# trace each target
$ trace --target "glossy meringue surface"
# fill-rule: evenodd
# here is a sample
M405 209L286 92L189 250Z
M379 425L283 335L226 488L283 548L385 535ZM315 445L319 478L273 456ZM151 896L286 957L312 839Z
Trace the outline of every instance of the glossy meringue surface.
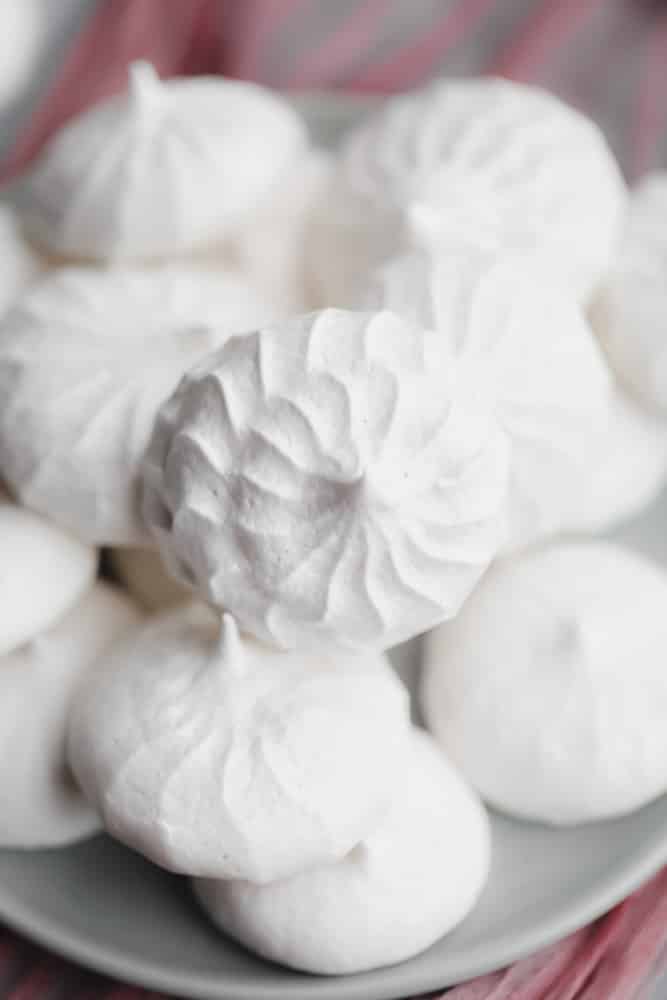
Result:
M427 724L450 757L487 802L512 815L557 825L573 825L630 813L667 790L667 731L663 723L667 694L664 653L667 642L667 574L643 557L610 542L557 543L499 563L486 576L455 621L438 628L426 637L421 702Z
M264 957L300 970L329 975L348 974L402 961L427 948L459 923L476 902L488 874L490 849L488 821L480 802L428 735L415 729L397 781L393 806L376 828L341 861L265 886L243 881L200 880L194 883L195 894L213 921L225 932Z
M97 668L97 660L111 644L122 636L140 620L140 613L127 597L112 587L97 583L54 625L11 653L0 658L0 843L4 847L30 848L59 846L76 841L99 830L100 822L95 812L82 796L67 768L65 752L67 720L72 700L84 676Z
M127 262L179 254L225 241L305 147L305 130L297 115L284 100L257 85L210 76L160 81L150 64L136 63L131 67L129 91L92 108L73 120L50 141L27 180L23 200L23 221L32 238L47 250L68 257Z
M372 266L410 246L425 248L462 242L503 251L524 252L550 277L585 303L591 297L611 261L625 208L626 192L621 174L601 132L594 123L546 92L503 79L441 80L421 90L390 99L345 139L332 182L313 225L312 261L314 276L325 304L347 305L357 296Z
M604 358L588 324L577 304L523 256L467 247L436 252L414 252L391 260L376 272L363 301L367 307L392 309L410 321L436 332L458 363L463 392L489 402L511 446L509 501L509 548L521 546L561 530L570 523L575 492L610 432L612 384Z
M299 652L281 653L239 635L235 620L226 614L221 622L205 607L192 605L154 619L122 645L115 648L80 695L72 716L69 744L72 769L111 833L166 868L188 874L269 882L342 857L380 820L389 803L410 733L407 693L383 656L370 653L348 657Z
M327 310L301 316L231 341L191 370L161 410L144 465L144 516L172 572L236 616L243 629L283 649L332 643L349 647L386 648L455 613L498 549L505 515L507 449L503 434L485 408L455 393L452 361L435 336L409 325L389 312L367 313Z
M20 501L94 544L142 544L150 543L140 517L137 474L158 408L188 367L232 334L251 328L273 316L273 310L241 279L233 275L165 268L151 271L133 269L107 272L79 269L60 269L33 289L0 321L0 472Z

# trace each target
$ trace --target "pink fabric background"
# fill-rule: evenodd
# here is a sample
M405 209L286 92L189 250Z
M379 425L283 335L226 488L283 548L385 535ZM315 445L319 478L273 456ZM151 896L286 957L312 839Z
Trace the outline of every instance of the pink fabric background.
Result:
M220 72L286 89L329 87L365 92L392 92L421 84L437 73L464 74L493 72L546 86L594 116L601 123L630 178L667 161L667 4L654 0L335 0L105 0L98 7L78 37L8 159L0 167L0 181L6 181L27 165L57 126L88 105L125 87L128 63L141 57L152 61L162 76ZM637 1000L662 957L667 941L667 869L645 887L600 920L540 954L448 992L448 1000ZM119 984L79 969L0 928L0 995L7 1000L161 1000L158 994Z
M420 85L436 74L498 73L523 81L540 83L589 113L602 125L630 178L654 166L667 163L667 2L661 0L276 0L99 0L96 11L74 46L2 171L4 179L25 164L58 125L88 104L119 89L124 84L127 64L135 58L149 58L163 75L220 72L282 88L330 87L360 92L390 92Z

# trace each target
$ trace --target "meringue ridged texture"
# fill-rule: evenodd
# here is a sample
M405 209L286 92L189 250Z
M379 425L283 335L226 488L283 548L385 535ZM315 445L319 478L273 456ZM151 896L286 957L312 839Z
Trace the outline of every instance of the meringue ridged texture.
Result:
M609 542L558 543L494 565L456 619L426 636L421 701L426 723L452 760L488 803L515 816L558 825L580 824L632 812L667 790L667 731L664 715L667 693L664 651L667 646L667 574L644 558Z
M15 649L51 627L77 603L92 584L97 571L98 555L96 550L61 530L50 522L14 504L0 492L0 538L2 542L2 556L0 566L0 656Z
M107 272L69 268L54 273L29 292L0 322L0 473L20 501L94 544L151 544L140 516L137 478L141 459L151 433L156 412L187 368L232 335L267 321L274 311L243 281L235 275L164 269L156 271L122 270Z
M631 194L629 209L618 253L604 287L595 305L594 314L600 330L600 336L620 380L625 383L643 404L655 409L663 418L667 417L667 171L649 174Z
M257 85L213 77L199 77L161 82L150 65L137 63L131 68L129 92L97 105L68 124L51 140L27 179L22 194L22 216L26 229L37 245L58 256L124 262L172 256L218 245L232 234L303 151L306 143L304 127L288 103Z
M386 648L456 613L496 552L501 540L506 496L507 450L503 435L488 414L455 397L452 366L433 335L411 327L392 314L327 310L293 319L234 340L191 370L161 409L144 465L144 516L173 575L196 587L213 603L235 614L241 628L283 649L331 643L347 647Z
M100 830L99 818L75 785L66 763L66 732L70 705L83 678L97 667L97 660L112 644L138 623L141 615L126 596L105 584L96 584L56 624L13 652L0 658L0 683L3 689L0 704L0 846L20 848L55 847L76 841Z
M419 91L388 100L381 109L345 139L330 186L312 223L310 255L313 278L323 304L348 305L356 299L370 271L386 258L411 247L431 248L444 244L472 243L491 249L522 252L584 303L595 291L612 258L626 202L626 190L621 174L600 130L592 122L548 93L506 80L483 78L439 81Z
M511 445L508 548L519 547L569 527L581 499L576 493L610 429L612 389L606 363L590 328L577 304L522 256L461 247L432 253L413 253L393 259L377 271L364 297L364 307L391 309L411 322L435 331L458 364L459 390L491 406Z
M382 654L337 656L299 652L282 653L239 635L235 621L227 614L220 623L208 608L194 604L156 618L114 650L81 691L71 717L68 754L77 779L99 811L109 832L166 868L189 874L270 882L343 857L379 821L388 806L409 739L410 728L407 693Z
M481 804L427 734L415 729L396 780L395 797L389 812L368 837L339 862L268 885L255 885L246 881L195 881L194 892L208 915L222 930L264 957L303 971L330 975L348 974L400 962L422 951L456 926L472 908L485 884L489 866L490 842L488 821Z

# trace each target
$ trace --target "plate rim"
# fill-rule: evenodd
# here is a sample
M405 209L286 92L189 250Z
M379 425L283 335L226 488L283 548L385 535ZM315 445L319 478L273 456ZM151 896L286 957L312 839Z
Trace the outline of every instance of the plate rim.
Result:
M115 949L90 941L44 917L0 887L0 919L9 927L59 955L95 971L133 985L189 997L193 1000L284 1000L288 988L296 1000L391 1000L449 987L507 966L556 942L603 915L650 879L667 861L667 831L656 831L649 846L644 845L638 855L633 854L602 883L597 892L588 891L580 898L571 898L559 911L524 933L498 937L490 948L482 943L470 950L457 970L455 961L441 975L434 969L413 969L410 961L346 976L304 976L303 986L248 983L236 980L220 981L219 974L162 972L153 962L121 954Z

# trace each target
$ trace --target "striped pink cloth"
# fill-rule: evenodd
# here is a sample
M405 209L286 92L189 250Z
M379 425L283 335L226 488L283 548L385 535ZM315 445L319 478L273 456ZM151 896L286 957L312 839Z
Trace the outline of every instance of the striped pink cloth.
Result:
M166 4L164 0L108 0L98 3L12 153L0 169L0 182L10 178L26 165L60 124L89 104L124 87L130 61L149 58L163 76L222 72L286 89L324 87L366 92L391 92L418 85L440 72L458 75L493 72L546 86L591 114L603 125L629 177L637 176L650 167L667 164L667 5L659 0L410 0L190 0ZM446 1000L637 1000L667 945L667 868L653 881L597 922L535 956L450 991ZM0 927L0 996L5 1000L159 1000L158 994L114 983L60 960Z
M466 75L491 72L543 85L592 115L605 130L628 176L635 177L656 165L667 164L667 2L663 0L355 0L195 0L168 4L161 0L101 0L11 156L0 171L0 180L7 179L30 160L51 132L82 107L119 89L125 82L127 64L137 58L150 59L162 75L220 72L285 89L324 87L363 92L390 92L420 85L435 74Z

